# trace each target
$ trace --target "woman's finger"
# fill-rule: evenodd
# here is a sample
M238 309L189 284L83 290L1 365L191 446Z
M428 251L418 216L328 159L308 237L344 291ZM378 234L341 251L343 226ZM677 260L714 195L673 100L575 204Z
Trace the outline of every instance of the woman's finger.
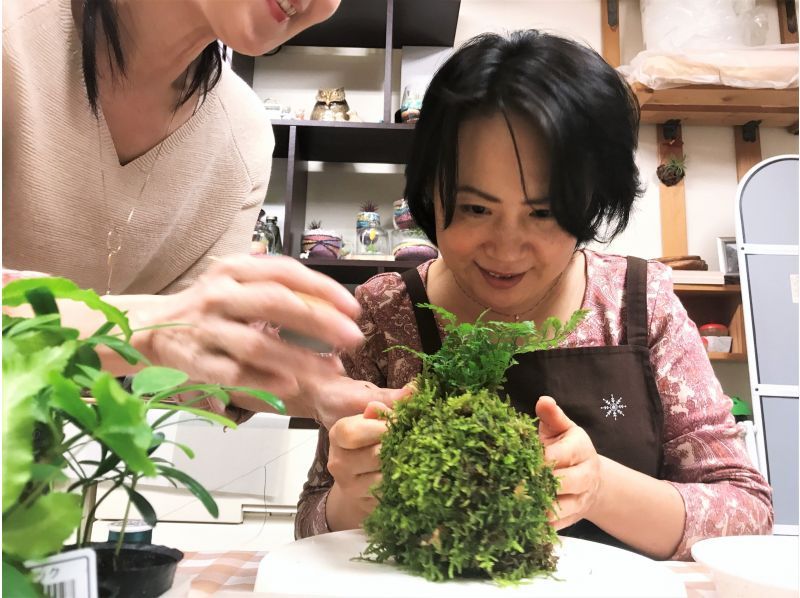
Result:
M558 492L559 496L566 495L580 494L591 490L594 478L593 469L589 461L584 461L573 466L556 469L553 473L558 479L560 484Z
M556 440L576 425L566 415L553 398L548 396L541 396L537 402L535 409L539 422L538 426L540 438L545 445Z
M330 430L329 435L331 443L336 445L344 449L358 449L378 444L382 435L386 430L386 424L383 420L367 419L360 415L342 418L336 422Z
M345 477L353 477L380 471L380 461L379 457L380 449L380 444L376 444L360 449L346 449L332 446L329 454L328 463L328 468L334 478L338 480Z
M325 275L307 268L292 258L282 256L256 257L241 255L220 260L210 269L209 274L226 274L241 283L253 283L274 282L314 298L332 304L338 311L355 318L360 312L360 306L353 296L341 285Z
M320 376L329 377L339 373L339 362L326 356L322 356L310 350L288 345L272 335L266 334L244 324L216 318L199 329L195 329L197 334L207 346L212 347L226 354L239 363L267 374L282 372L296 376Z
M363 342L363 334L355 322L326 301L311 301L281 284L268 282L241 284L228 277L213 281L214 285L206 285L200 298L200 308L204 313L217 315L238 322L267 321L276 326L285 327L299 333L316 338L335 347L354 347Z

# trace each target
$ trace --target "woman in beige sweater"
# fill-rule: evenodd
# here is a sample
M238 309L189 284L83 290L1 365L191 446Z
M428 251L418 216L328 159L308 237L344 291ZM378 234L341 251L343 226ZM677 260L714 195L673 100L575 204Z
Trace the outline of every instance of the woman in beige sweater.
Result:
M318 402L312 389L338 375L338 362L286 344L247 325L254 321L267 321L313 335L334 346L354 346L363 337L351 318L357 314L357 304L341 286L287 258L260 260L244 256L259 207L266 194L273 144L271 125L255 93L225 65L221 43L243 54L260 55L333 14L340 0L172 0L164 3L129 0L10 0L3 3L3 254L4 280L23 270L64 276L107 295L108 301L127 311L136 328L172 321L193 325L136 333L134 343L152 362L182 369L198 380L266 388L286 399L292 413L329 421L364 408L357 392L327 393ZM65 321L87 332L97 327L91 312L64 304ZM104 367L125 375L127 364L113 354L105 354ZM261 406L241 399L238 406L257 410Z

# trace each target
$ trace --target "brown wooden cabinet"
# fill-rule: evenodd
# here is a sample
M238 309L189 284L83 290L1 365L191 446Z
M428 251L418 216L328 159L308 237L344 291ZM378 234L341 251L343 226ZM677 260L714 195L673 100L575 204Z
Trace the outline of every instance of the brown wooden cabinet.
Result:
M746 362L747 356L741 290L740 285L719 285L675 284L674 289L687 311L689 316L698 327L708 323L717 323L726 325L732 338L731 353L709 353L710 360L715 361Z

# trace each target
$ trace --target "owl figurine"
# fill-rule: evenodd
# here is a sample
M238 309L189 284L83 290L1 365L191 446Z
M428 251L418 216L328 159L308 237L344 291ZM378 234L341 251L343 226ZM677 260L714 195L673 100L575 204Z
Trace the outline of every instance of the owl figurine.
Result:
M311 114L311 120L345 121L349 120L348 115L349 107L345 98L345 91L343 87L337 88L319 89L316 98L316 103Z

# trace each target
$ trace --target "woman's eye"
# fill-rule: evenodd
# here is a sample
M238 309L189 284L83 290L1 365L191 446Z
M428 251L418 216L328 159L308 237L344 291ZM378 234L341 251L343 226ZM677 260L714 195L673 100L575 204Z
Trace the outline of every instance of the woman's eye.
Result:
M549 208L541 208L532 210L531 215L537 218L549 218L553 215Z
M470 215L483 215L488 213L488 209L484 206L478 205L463 205L459 207L463 213Z

